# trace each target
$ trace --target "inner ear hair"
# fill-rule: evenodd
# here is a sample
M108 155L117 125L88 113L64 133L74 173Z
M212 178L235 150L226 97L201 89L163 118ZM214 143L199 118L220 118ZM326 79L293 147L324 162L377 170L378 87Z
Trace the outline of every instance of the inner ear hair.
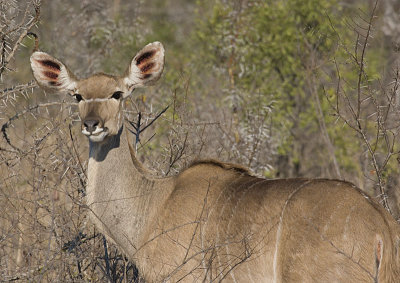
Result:
M76 85L76 78L67 68L62 62L48 54L40 51L37 51L32 54L30 58L31 66L33 73L34 77L40 86L45 88L54 89L58 91L67 92L73 95L73 91Z
M164 50L163 45L159 42L154 42L147 45L141 50L137 54L133 59L130 66L128 73L128 85L130 90L133 87L137 87L150 85L157 81L160 77L162 73L164 66Z

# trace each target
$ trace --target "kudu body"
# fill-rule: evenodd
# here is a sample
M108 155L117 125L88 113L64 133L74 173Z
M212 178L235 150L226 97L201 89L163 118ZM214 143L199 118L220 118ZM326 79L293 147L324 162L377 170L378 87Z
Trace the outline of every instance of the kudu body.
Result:
M349 183L334 180L300 179L270 180L254 177L245 169L235 165L210 160L197 162L176 176L165 178L156 178L141 165L131 147L126 129L123 125L123 101L135 88L153 83L161 76L164 62L164 50L161 44L156 42L148 45L134 57L125 75L121 77L98 74L80 81L58 60L43 52L34 52L31 57L31 64L34 76L41 86L69 93L77 98L82 125L82 132L89 137L90 149L88 172L87 203L91 218L97 228L121 249L137 266L147 282L200 282L204 281L251 282L400 282L400 230L398 224L378 203Z

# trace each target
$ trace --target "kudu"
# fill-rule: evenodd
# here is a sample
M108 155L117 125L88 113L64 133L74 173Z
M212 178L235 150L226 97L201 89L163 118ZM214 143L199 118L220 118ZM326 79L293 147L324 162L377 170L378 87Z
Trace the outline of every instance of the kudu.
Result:
M90 149L88 168L87 204L91 218L97 228L121 249L137 265L146 282L199 282L206 281L253 282L400 282L400 229L398 224L380 204L350 183L336 180L314 179L265 179L252 176L247 169L232 164L209 160L196 162L175 176L163 178L155 177L141 165L132 149L128 132L123 123L124 100L137 88L154 83L162 74L164 63L164 50L161 43L155 42L144 47L133 59L124 76L120 77L100 73L81 80L77 79L63 63L43 52L35 51L30 58L34 76L40 86L73 95L77 99L82 126L82 133L88 137Z

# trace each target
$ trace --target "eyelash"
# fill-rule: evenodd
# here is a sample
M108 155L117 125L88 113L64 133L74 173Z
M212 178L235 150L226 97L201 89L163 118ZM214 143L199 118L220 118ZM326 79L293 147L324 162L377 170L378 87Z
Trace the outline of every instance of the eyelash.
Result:
M111 97L111 98L118 99L116 100L120 99L123 93L122 91L116 91L116 93L115 91Z
M74 94L75 98L77 101L77 102L81 102L79 101L83 100L83 97L79 94Z

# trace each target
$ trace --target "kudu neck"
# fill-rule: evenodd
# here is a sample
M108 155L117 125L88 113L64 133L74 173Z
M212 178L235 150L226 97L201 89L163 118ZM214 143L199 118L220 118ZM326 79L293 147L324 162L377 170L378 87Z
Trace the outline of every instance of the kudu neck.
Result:
M106 139L101 143L89 141L89 160L92 159L98 163L104 162L104 165L109 164L112 166L109 170L113 170L122 167L124 164L124 169L130 171L131 174L137 173L136 174L146 178L152 179L153 177L150 171L145 168L138 160L132 146L129 142L128 131L127 133L126 127L122 126L117 135L111 136ZM110 161L114 161L113 165ZM138 172L132 172L132 170L136 171Z
M173 187L173 178L155 178L142 166L135 156L132 147L130 146L126 128L122 127L117 135L110 137L101 143L90 142L87 195L87 205L92 210L95 224L99 229L127 251L134 254L137 248L145 241L144 237L151 228L155 217L169 195ZM125 217L128 212L130 217Z

